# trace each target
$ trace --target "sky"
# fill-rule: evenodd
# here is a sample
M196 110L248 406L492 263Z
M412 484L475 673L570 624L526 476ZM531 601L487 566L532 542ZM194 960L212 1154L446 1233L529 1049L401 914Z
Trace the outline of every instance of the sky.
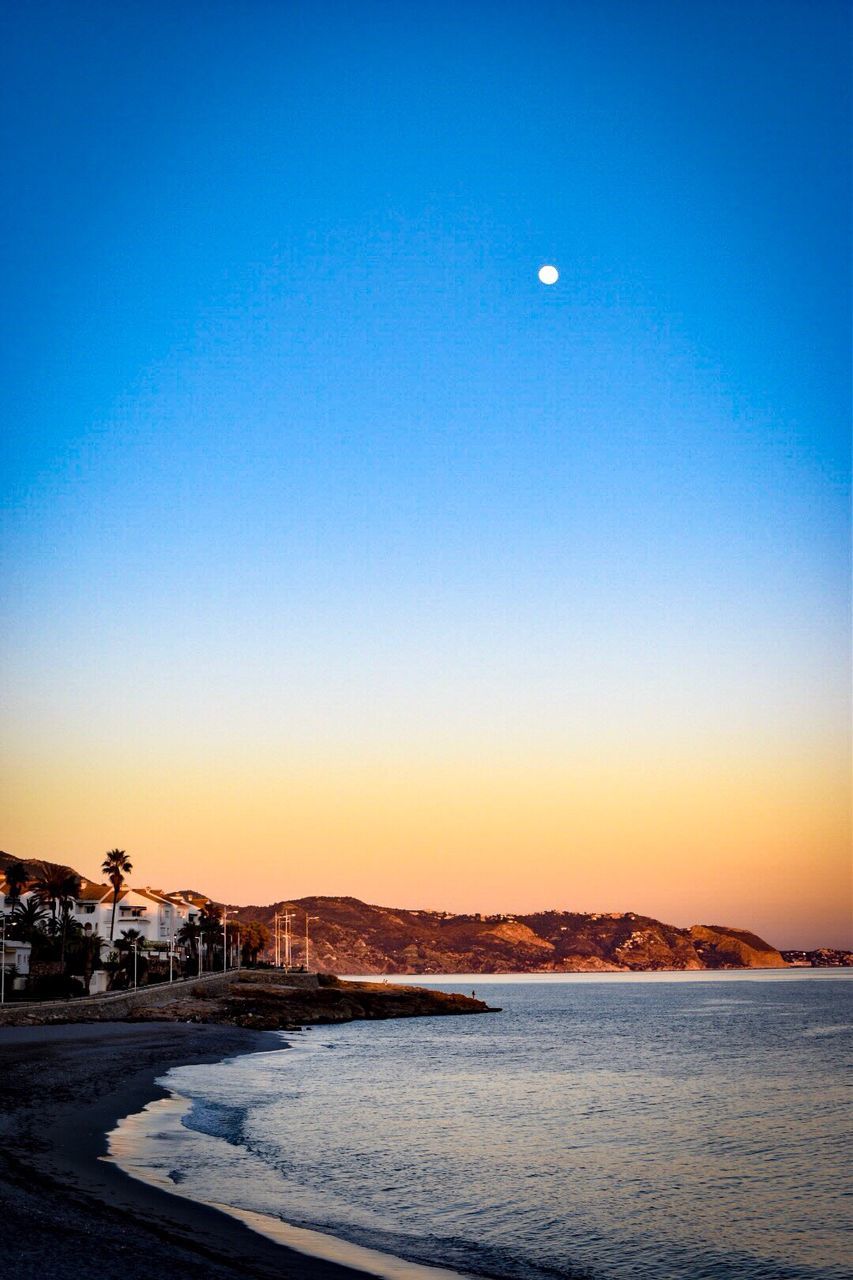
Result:
M140 883L197 888L225 900L254 904L309 894L348 894L387 905L465 910L634 910L679 924L726 923L755 929L780 946L851 945L849 15L846 4L777 0L576 0L563 3L107 3L40 3L0 13L3 108L3 583L3 849L67 862L93 876L107 848L126 848ZM556 286L538 283L543 262L560 269Z

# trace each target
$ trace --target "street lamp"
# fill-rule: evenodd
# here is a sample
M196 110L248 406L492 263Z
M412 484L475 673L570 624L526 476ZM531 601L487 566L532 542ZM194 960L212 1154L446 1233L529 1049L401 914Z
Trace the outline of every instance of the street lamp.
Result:
M305 915L305 969L307 974L309 967L309 922L313 922L319 920L319 917Z
M137 976L138 947L136 942L132 942L132 947L134 955L134 989L136 990L138 985Z
M279 919L283 921L284 925L284 966L285 972L289 972L292 967L292 955L291 924L295 917L295 911L285 910L280 914Z
M5 1004L5 974L6 970L5 953L6 931L6 913L0 913L0 1005Z

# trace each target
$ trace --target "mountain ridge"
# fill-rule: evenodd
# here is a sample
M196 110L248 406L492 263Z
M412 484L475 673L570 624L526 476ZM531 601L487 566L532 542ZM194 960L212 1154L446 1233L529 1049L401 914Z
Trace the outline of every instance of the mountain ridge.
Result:
M776 968L804 962L808 953L785 955L752 931L738 926L699 923L684 929L634 912L597 912L543 911L530 913L456 914L440 910L387 907L366 902L349 895L315 895L263 905L242 905L212 901L233 911L232 924L255 919L272 928L274 915L286 908L296 911L292 958L297 965L304 962L304 918L309 917L309 963L321 972L373 975L402 974L610 972ZM57 865L72 871L65 863L23 858L24 865L36 876ZM0 850L0 870L18 858Z
M271 927L276 912L294 910L293 963L304 961L304 935L299 932L307 915L310 920L310 964L323 972L382 974L613 972L788 967L779 950L746 929L718 925L697 925L684 929L633 912L586 913L550 911L533 913L459 914L439 911L381 907L352 897L323 896L285 900L266 906L225 904L238 920L256 919Z

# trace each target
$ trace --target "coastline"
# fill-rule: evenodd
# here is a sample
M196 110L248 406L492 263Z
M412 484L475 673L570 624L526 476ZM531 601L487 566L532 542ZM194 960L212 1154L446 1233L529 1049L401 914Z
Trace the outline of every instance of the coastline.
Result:
M197 1197L182 1190L182 1183L170 1180L159 1160L151 1160L152 1138L158 1147L165 1139L173 1153L175 1142L189 1137L182 1123L192 1105L183 1094L169 1090L165 1096L147 1103L143 1109L124 1118L107 1136L110 1160L128 1175L173 1197L183 1198L194 1204L205 1204L229 1216L275 1243L297 1252L308 1260L330 1262L350 1268L360 1276L374 1277L378 1280L477 1280L468 1273L413 1261L322 1231L292 1224L273 1214Z
M227 1027L149 1023L139 1024L110 1023L0 1028L0 1180L4 1210L4 1273L14 1280L74 1280L94 1270L132 1280L150 1280L151 1272L177 1274L192 1280L290 1280L357 1280L364 1272L289 1249L219 1210L169 1193L128 1175L106 1157L109 1133L124 1118L169 1095L155 1081L172 1067L193 1062L216 1062L232 1056L287 1049L279 1035Z

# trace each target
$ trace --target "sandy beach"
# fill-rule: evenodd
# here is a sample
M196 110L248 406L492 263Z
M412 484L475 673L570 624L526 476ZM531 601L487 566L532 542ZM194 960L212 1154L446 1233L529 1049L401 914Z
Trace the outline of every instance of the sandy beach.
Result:
M159 1273L210 1280L236 1280L298 1277L302 1280L351 1280L360 1273L286 1249L213 1209L167 1194L131 1178L101 1158L106 1152L106 1134L118 1121L163 1094L154 1081L172 1066L188 1062L217 1061L235 1054L274 1049L283 1042L274 1034L213 1026L105 1023L48 1027L0 1028L0 1172L4 1243L2 1269L7 1280L66 1280L95 1272L137 1280Z

